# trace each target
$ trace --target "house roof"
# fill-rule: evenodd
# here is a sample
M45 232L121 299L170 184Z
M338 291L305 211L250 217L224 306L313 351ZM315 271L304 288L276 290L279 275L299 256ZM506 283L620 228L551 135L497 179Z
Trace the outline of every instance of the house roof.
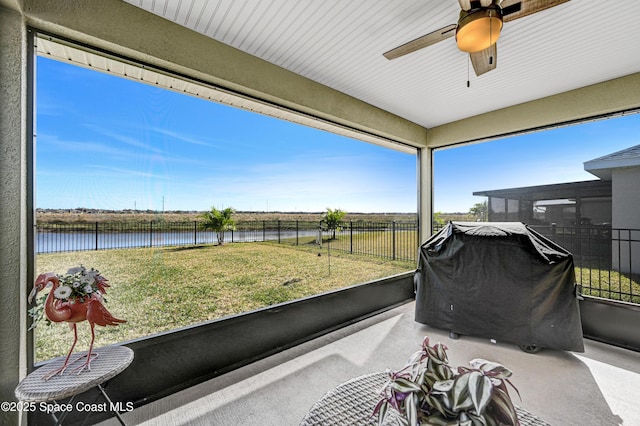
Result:
M612 193L611 181L595 180L584 181L544 185L481 191L473 192L473 195L510 199L535 201L565 199L587 198L610 197Z
M603 180L595 180L555 184L481 191L476 191L472 195L512 199L537 201L544 200L571 199L593 197L610 197L612 193L611 180L611 170L615 168L640 166L640 144L635 146L622 150L585 162L583 168Z
M610 180L611 178L612 169L627 167L640 167L640 144L635 146L619 151L591 160L584 163L584 169L589 172L599 177L604 180Z

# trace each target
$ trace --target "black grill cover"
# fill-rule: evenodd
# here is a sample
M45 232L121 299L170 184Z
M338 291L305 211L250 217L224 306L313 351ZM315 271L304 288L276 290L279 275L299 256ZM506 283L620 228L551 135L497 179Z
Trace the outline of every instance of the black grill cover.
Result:
M572 254L520 222L451 222L420 246L418 269L415 276L416 294L416 321L464 335L480 336L517 344L584 352L582 329L575 282L575 275Z

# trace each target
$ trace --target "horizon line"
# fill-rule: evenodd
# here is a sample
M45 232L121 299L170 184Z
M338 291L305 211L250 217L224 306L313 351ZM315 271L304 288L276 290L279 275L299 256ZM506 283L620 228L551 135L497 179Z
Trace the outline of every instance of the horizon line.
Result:
M77 207L75 208L35 208L36 212L64 211L69 212L78 211L88 213L104 212L115 213L143 213L166 214L191 213L202 213L210 210L164 210L166 211L147 209L104 209ZM236 213L251 213L272 214L276 213L289 214L322 214L327 211L287 211L275 210L271 211L259 210L235 210ZM352 212L346 211L347 214L382 214L386 215L391 214L417 215L417 212L400 212L396 211L386 212ZM468 212L436 212L442 214L468 214Z

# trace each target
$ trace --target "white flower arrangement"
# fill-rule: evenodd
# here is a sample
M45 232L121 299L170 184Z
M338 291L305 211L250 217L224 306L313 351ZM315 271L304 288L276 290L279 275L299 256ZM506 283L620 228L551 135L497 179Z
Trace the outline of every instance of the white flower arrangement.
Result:
M57 288L54 292L54 296L58 299L68 299L71 295L73 292L72 288L68 286L62 286Z
M52 294L57 303L85 303L91 298L99 298L101 301L106 302L104 296L106 287L109 287L108 280L101 275L99 271L93 268L89 269L82 265L69 269L65 275L57 274L60 284ZM48 294L42 294L37 301L35 306L28 310L29 315L33 318L33 322L29 330L34 329L43 318L49 326L51 321L44 315L44 304Z
M54 298L65 301L76 301L83 302L95 293L100 297L104 292L104 288L106 285L107 280L101 276L99 271L93 268L88 269L81 265L70 269L63 275L58 275L60 285L54 293Z

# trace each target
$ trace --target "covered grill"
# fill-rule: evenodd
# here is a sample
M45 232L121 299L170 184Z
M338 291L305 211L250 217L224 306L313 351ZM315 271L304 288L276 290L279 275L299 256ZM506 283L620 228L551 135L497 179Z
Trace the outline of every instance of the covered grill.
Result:
M420 246L419 263L415 278L416 290L416 321L459 334L486 337L517 344L524 348L551 348L583 352L582 328L576 289L574 267L572 254L520 222L451 222Z

